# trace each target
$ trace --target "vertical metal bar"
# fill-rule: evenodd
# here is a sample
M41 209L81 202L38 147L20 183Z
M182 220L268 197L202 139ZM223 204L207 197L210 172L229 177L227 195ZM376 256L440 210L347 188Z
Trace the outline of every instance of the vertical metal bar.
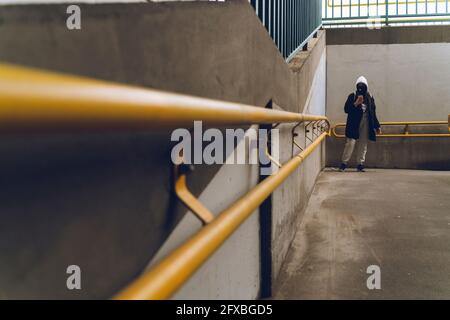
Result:
M288 10L289 4L289 0L285 0L284 7L284 16L286 17L286 21L284 24L284 40L285 38L284 45L284 52L285 58L287 58L289 53L288 49L289 47L289 14Z
M334 20L334 11L335 5L334 0L332 0L332 17Z
M303 19L304 21L303 41L304 41L306 37L305 35L309 27L309 5L308 1L303 1L304 5Z
M389 4L388 0L385 0L385 26L388 26L389 24L389 11L388 13L389 8ZM397 11L398 9L398 0L396 1L397 5Z
M284 29L283 36L283 48L284 56L286 59L287 55L287 13L286 15L287 7L287 0L284 0L283 3L283 25Z
M277 2L276 0L272 0L272 20L273 18L272 26L273 38L276 39L277 33L277 10L276 12L277 6Z
M266 1L262 0L259 0L259 15L261 22L262 20L263 26L264 24L264 2Z
M306 17L305 12L305 1L303 0L299 3L301 4L302 17L300 27L302 37L304 39L304 28L306 19L304 18ZM303 42L303 40L302 38L302 42Z
M274 0L271 0L271 20L272 20L271 24L271 28L272 36L275 43L275 41L275 9L275 4Z
M268 20L268 29L270 33L272 29L273 18L272 20L272 7L271 9L272 4L272 0L264 0L267 2L266 7L267 14Z
M282 41L282 35L281 37L282 31L282 23L281 6L281 0L279 0L277 1L278 11L278 47L281 52L282 48L281 45Z
M286 57L288 57L290 53L291 41L291 21L290 12L291 0L287 0L286 8L287 24L287 40L286 53Z
M318 26L322 24L322 13L321 15L322 10L322 6L323 4L321 2L317 5L319 5L319 12L318 12L316 17L317 21L317 24L316 25Z
M280 12L281 14L281 43L280 47L283 57L285 57L284 44L284 37L285 25L284 8L284 1L286 0L280 0L281 4Z
M258 17L259 17L259 0L256 0L255 3L255 10Z
M293 50L294 52L297 47L298 36L297 21L297 7L298 1L294 0L293 3L292 18L293 16L293 30L294 34L293 41Z
M273 23L274 29L274 41L277 47L279 47L278 44L278 36L277 38L278 30L278 20L277 5L278 1L276 1L272 4L274 4L273 10L274 16L274 25Z
M352 17L352 0L349 0L349 17Z
M290 39L290 50L289 54L291 54L293 52L295 44L295 34L294 23L295 23L293 14L294 12L294 2L295 1L291 0L290 7L290 28L291 32Z
M301 28L300 30L301 14L301 7L299 2L297 2L297 19L296 17L297 23L297 32L298 36L297 39L297 43L296 48L298 48L298 47L302 41Z
M303 40L302 27L302 23L305 17L304 13L302 9L303 2L300 0L299 0L297 4L296 15L297 13L297 19L296 17L297 23L297 31L298 35L296 45L296 49L299 47Z
M296 7L295 4L296 0L293 0L291 4L291 27L292 33L291 38L291 53L295 50L296 46L296 39L297 33L296 35L295 20L295 11Z
M273 39L275 44L277 43L276 40L276 31L277 27L276 23L276 2L275 2L272 0L272 15L273 21L272 25Z
M295 7L295 18L294 16L295 22L295 26L296 36L295 41L294 50L297 49L300 40L300 36L298 26L299 20L300 18L298 12L298 1L294 1Z
M283 12L284 16L284 42L283 46L284 50L284 57L287 58L288 38L288 13L287 15L288 0L284 0L284 8Z
M289 57L289 54L291 50L291 16L290 12L291 4L291 0L287 0L286 7L287 25L287 34L286 36L287 40L286 45L287 43L286 50L286 57Z
M287 58L289 54L290 35L290 30L289 28L290 24L289 11L289 6L290 0L286 0L285 12L286 18L286 37L285 54L285 58Z
M271 6L272 4L272 0L268 0L268 27L269 33L273 40L272 23L273 25L272 10Z
M303 36L305 37L307 30L308 26L307 25L307 19L305 18L306 19L302 19L304 20L303 27ZM307 1L303 1L304 7L304 12L303 14L306 18L307 6Z
M262 15L262 21L264 26L266 26L266 21L265 8L266 2L265 0L261 0L262 4L262 9L261 7Z
M275 42L278 48L279 48L279 35L278 37L279 29L279 13L278 9L279 1L275 1L274 4L274 11L275 15L274 26L275 27L274 32L276 41Z
M298 26L299 26L299 20L301 19L299 15L299 9L298 11L299 6L299 2L298 1L294 1L295 5L295 24L296 36L295 41L294 50L297 49L298 46L300 42L300 38L301 38Z
M299 39L298 22L299 18L298 11L298 1L296 0L294 0L294 23L295 35L294 50L298 47Z
M277 30L278 38L278 49L281 50L281 9L281 5L280 1L277 1L277 20L278 32Z
M291 15L292 11L292 0L289 0L288 3L287 11L288 19L288 41L287 56L289 56L291 52L292 44L292 28L291 30L292 24L292 19Z
M278 48L280 47L278 43L278 5L278 1L275 1L273 4L273 31L275 42Z
M309 27L308 10L308 1L304 1L305 5L305 9L304 14L306 18L305 17L304 34L304 40L305 40L307 32L308 32Z
M289 39L288 52L287 56L289 56L292 51L293 43L292 44L293 37L292 22L293 24L292 15L292 0L289 0L288 14L289 18Z

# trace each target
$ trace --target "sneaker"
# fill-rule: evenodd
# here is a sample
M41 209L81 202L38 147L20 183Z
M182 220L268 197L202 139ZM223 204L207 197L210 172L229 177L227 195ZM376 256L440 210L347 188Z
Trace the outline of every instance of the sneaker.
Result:
M339 168L339 171L342 172L344 172L347 167L347 165L343 163L342 162Z
M357 171L360 172L366 172L364 166L365 165L359 164L357 167Z

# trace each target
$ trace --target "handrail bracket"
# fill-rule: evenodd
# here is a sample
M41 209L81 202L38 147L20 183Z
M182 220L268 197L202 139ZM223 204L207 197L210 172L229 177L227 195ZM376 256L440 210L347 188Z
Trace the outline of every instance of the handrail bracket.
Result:
M209 209L206 208L189 190L187 184L187 174L193 170L193 166L185 164L174 165L174 189L175 193L180 201L201 221L205 226L214 220L214 216Z

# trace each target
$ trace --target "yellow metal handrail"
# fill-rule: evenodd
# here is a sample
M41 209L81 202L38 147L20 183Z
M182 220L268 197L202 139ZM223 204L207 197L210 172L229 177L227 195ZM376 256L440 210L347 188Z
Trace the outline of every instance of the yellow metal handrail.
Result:
M128 299L137 300L151 299L158 300L168 298L187 281L192 274L202 265L251 214L320 144L330 132L323 132L317 139L295 157L281 167L277 173L267 178L248 193L220 214L210 223L156 265L149 271L145 273L114 298L124 300Z
M312 143L284 165L273 175L267 178L216 218L212 217L185 188L185 179L178 180L178 192L190 207L195 208L207 225L148 272L143 275L115 297L117 299L164 299L170 297L220 246L252 213L304 160L330 133L330 126L327 117L274 110L239 104L168 93L125 85L4 64L0 64L0 132L49 131L84 130L153 129L163 127L191 127L196 120L201 120L207 125L225 126L230 125L259 124L299 123L307 121L315 123L313 133L320 130L324 131Z
M399 134L394 134L390 133L377 135L377 137L385 138L400 137L450 137L450 134L446 133L409 133L409 126L419 126L426 125L435 126L439 125L442 126L448 123L445 121L411 121L409 122L381 122L380 125L383 126L404 126L404 132ZM341 134L337 133L337 129L346 127L346 123L340 123L333 126L331 131L333 136L339 138L345 138L345 134Z
M163 127L191 127L196 120L202 120L204 124L217 126L282 123L293 123L324 120L328 121L326 117L274 110L240 104L169 93L139 87L44 71L4 64L0 64L0 132L91 130L115 130L119 129L134 130L153 129Z

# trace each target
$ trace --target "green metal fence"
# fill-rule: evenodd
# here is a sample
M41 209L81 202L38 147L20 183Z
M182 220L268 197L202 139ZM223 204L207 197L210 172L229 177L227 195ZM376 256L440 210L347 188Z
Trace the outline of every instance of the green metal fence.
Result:
M250 0L251 5L254 7L257 14L260 19L285 58L289 60L299 50L303 48L305 43L309 38L322 25L322 0Z
M446 24L450 23L449 0L322 0L322 17L324 26L363 25L367 25L371 27L377 26L415 24Z

